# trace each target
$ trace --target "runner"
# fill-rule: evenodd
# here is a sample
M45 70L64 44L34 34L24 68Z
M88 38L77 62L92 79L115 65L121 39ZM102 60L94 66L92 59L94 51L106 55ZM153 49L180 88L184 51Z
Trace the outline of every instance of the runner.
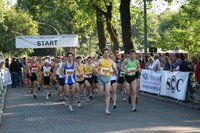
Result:
M140 70L139 68L136 72L136 78L137 88L136 86L137 93L136 100L136 104L138 104L139 100L139 96L140 92L139 94L140 90L140 77L141 65L142 65L140 61L140 56L138 56L139 58L138 59L139 65L138 63Z
M76 83L77 95L78 103L77 107L80 108L81 106L80 98L82 94L83 96L84 94L84 85L85 81L84 74L84 65L80 62L82 62L82 58L79 56L77 56L76 59L77 64L77 68L75 69L76 73Z
M74 100L74 99L76 92L76 76L75 69L77 66L78 65L74 62L73 58L73 54L72 53L68 53L64 63L61 70L60 71L60 72L64 78L64 83L65 83L64 87L65 95L67 98L69 95L69 111L72 112L75 110L72 107Z
M37 58L38 62L38 82L37 80L38 84L37 82L38 88L39 92L40 91L42 84L42 72L41 71L42 67L44 64L41 57L39 57Z
M117 107L117 66L115 62L115 57L112 53L110 56L110 57L113 61L113 64L116 70L116 74L112 68L111 66L111 89L112 95L113 105L113 109L116 109Z
M117 58L118 66L117 64L118 68L118 82L117 80L119 90L121 91L121 96L124 102L126 102L125 93L125 81L124 77L125 73L123 72L122 67L124 59L124 55L123 58L120 56L115 57Z
M98 91L98 85L97 72L96 74L95 69L93 75L93 80L92 89L94 90L95 94L96 95ZM94 66L96 66L96 62L97 64L98 58L97 57L93 57L92 64Z
M139 63L136 58L136 51L134 50L130 50L130 55L129 59L125 59L124 62L124 68L123 66L125 72L125 76L126 92L128 96L130 96L131 103L132 107L131 106L131 111L134 112L136 111L136 105L137 89L137 83L136 79L138 76L136 72L139 70L140 70L140 66Z
M38 66L37 61L35 57L33 57L29 66L28 65L29 74L31 82L30 85L30 89L34 95L33 94L35 100L37 96L36 91L37 84L38 74Z
M33 94L33 91L31 85L31 81L29 73L30 73L31 60L29 57L26 61L25 71L25 75L26 81L25 82L27 83L25 83L27 86L29 90L29 93L32 94Z
M106 103L105 113L106 115L110 115L111 113L109 111L110 98L111 84L111 69L112 67L115 73L117 71L112 60L109 57L109 51L108 49L104 49L103 51L103 55L102 59L99 60L96 65L96 68L98 68L98 72L95 68L97 75L98 73L98 84L99 84L98 88L98 92L100 96L103 96L104 92L105 92L105 105ZM104 90L105 88L105 91Z
M87 58L87 63L86 63L84 68L85 72L84 77L85 75L85 83L87 90L89 93L90 100L94 99L93 98L93 89L92 85L94 80L93 74L94 72L93 68L94 66L92 64L92 58L90 57Z
M58 91L59 101L63 101L63 97L64 85L64 79L61 73L60 72L61 69L63 65L62 59L58 59L58 63L56 64L55 65L55 74L57 78L57 85Z
M50 89L50 77L53 71L52 66L50 64L50 60L49 59L45 59L44 64L45 65L43 65L41 70L43 74L43 78L44 88L45 89L44 92L46 99L49 99Z

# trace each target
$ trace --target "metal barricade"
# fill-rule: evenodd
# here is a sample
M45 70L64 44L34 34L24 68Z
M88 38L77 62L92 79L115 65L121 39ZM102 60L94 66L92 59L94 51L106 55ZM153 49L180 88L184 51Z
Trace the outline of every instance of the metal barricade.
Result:
M0 104L2 104L4 95L4 91L3 82L2 76L0 76ZM1 109L1 105L0 107Z

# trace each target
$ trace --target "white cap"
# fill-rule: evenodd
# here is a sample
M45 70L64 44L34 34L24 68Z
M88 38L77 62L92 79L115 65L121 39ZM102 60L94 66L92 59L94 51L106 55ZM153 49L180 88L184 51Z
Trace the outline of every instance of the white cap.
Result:
M50 63L49 59L45 59L44 62L45 63Z

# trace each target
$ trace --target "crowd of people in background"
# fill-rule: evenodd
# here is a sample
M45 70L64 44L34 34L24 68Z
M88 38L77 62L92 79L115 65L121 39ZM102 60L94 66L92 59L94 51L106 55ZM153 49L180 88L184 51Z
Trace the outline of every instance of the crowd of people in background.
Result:
M32 94L34 99L37 99L37 93L43 88L45 99L50 99L51 95L51 91L53 84L56 88L60 101L69 101L69 111L72 112L74 111L73 107L75 100L79 109L82 106L81 101L83 97L87 100L93 100L95 93L97 93L101 96L105 96L105 114L110 115L109 107L111 99L113 104L113 109L117 109L117 91L121 90L121 96L123 101L126 101L126 94L131 107L131 112L137 112L136 106L139 100L140 80L140 74L142 69L148 69L156 71L174 71L191 72L189 81L191 81L191 76L195 74L195 79L197 83L200 83L200 53L192 57L190 61L184 54L176 52L172 54L167 53L163 54L155 53L151 53L146 56L142 53L138 53L134 50L130 50L128 54L122 54L118 51L112 54L108 49L104 49L101 54L100 51L97 56L91 57L75 56L75 54L70 52L65 56L54 57L50 56L42 57L14 58L11 61L3 58L3 54L1 52L0 65L1 75L3 70L9 70L11 75L12 87L15 88L22 86L27 86L29 89L29 93ZM193 93L192 87L190 87L191 82L188 82L188 89L189 93Z

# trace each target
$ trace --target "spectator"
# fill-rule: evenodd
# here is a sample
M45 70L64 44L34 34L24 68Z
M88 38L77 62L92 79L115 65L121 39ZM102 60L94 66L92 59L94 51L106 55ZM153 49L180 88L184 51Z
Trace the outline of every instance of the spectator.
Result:
M152 56L151 55L148 59L148 62L146 64L146 68L152 70L153 70L153 66L154 60Z
M152 69L155 71L159 71L161 66L161 64L159 58L160 58L159 54L155 54L154 56L154 60L155 60L152 65Z
M166 51L165 56L167 56L169 59L170 55L168 52L167 52Z
M179 46L175 46L174 48L174 52L177 53L179 53Z
M172 68L173 70L177 70L177 69L179 66L180 62L179 57L179 53L174 54L176 55L172 55Z
M182 54L180 54L181 63L180 64L179 71L188 72L188 71L192 71L192 67L191 69L190 66L188 65L190 65L188 61L185 61L185 56Z
M5 67L9 69L10 65L9 60L9 58L6 58L6 62Z
M198 60L196 64L195 75L195 79L199 84L200 82L200 53L198 53L197 56Z
M168 56L165 56L164 59L164 63L163 70L168 70L166 71L171 70L171 64Z
M198 63L198 59L197 56L193 56L191 57L193 69L195 72L197 61Z
M164 70L164 66L165 64L164 60L161 56L159 59L160 63L160 70Z
M16 61L18 64L18 78L19 76L18 81L18 86L19 84L23 85L22 72L23 67L22 63L18 58Z
M10 70L12 81L12 87L15 88L16 88L18 83L16 82L18 82L18 78L19 64L17 63L15 58L13 58L11 63L10 66Z

